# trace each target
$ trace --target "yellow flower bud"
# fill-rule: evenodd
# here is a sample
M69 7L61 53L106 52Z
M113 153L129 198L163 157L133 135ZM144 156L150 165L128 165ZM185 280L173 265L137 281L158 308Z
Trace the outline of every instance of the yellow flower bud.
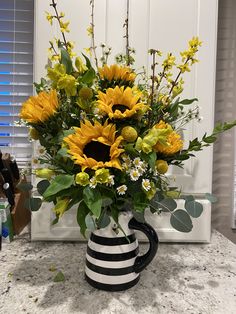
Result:
M95 176L96 182L101 183L107 183L110 175L109 170L104 168L102 168L95 171Z
M87 70L88 69L86 65L85 65L80 57L77 57L75 60L75 65L79 73L81 74Z
M44 168L42 169L36 169L35 172L36 176L40 178L44 178L48 180L50 180L55 174L54 170L48 168Z
M65 91L68 97L77 95L76 94L76 81L75 77L71 75L65 74L65 75L61 77L58 81L58 88L61 89L65 89Z
M62 215L63 215L67 208L70 200L69 198L64 198L66 199L59 199L56 204L54 208L53 209L53 210L60 219Z
M89 175L85 172L79 172L81 173L77 173L75 179L76 184L78 184L84 186L88 185L89 183Z
M174 198L176 199L180 197L180 191L168 191L165 193L167 197Z
M38 140L39 139L39 135L38 131L34 128L30 128L29 133L30 138L34 140Z
M129 142L133 142L137 139L138 135L138 134L135 128L134 128L130 126L126 126L122 129L121 134L125 141Z
M162 160L157 160L156 163L156 167L157 171L161 174L165 174L168 170L168 163L166 161Z
M79 97L83 99L84 100L90 100L93 96L93 92L91 88L87 87L82 87L79 92Z
M156 192L156 188L154 183L152 181L151 184L151 189L149 191L145 191L145 195L146 194L148 199L150 200L155 196Z

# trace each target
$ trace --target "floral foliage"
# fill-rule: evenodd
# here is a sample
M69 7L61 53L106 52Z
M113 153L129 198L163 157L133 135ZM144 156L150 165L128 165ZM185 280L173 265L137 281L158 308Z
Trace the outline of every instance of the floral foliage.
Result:
M97 59L94 41L94 24L93 19L94 1L91 1L92 21L88 29L92 44L87 50L94 59L94 63L84 54L77 56L73 50L74 44L66 39L65 33L69 32L69 22L64 21L64 13L58 13L56 1L52 0L53 14L47 13L46 17L50 24L59 23L61 38L50 41L49 56L50 61L47 66L47 77L41 79L40 84L35 84L37 94L24 103L20 115L23 122L31 127L30 132L31 138L38 140L45 152L37 159L42 166L34 172L37 176L44 179L38 185L38 191L43 197L43 201L54 202L55 222L72 206L77 205L77 219L82 233L91 228L91 219L94 227L102 228L107 225L111 216L118 222L119 213L124 210L130 210L139 219L144 219L145 210L149 208L153 214L169 210L173 227L184 232L190 231L192 227L191 217L199 217L203 208L191 197L185 197L186 211L176 208L175 199L182 195L176 187L171 186L166 175L170 165L183 167L183 161L194 156L193 151L198 151L214 142L217 134L235 125L235 121L231 123L219 124L210 136L205 134L201 140L197 138L185 144L181 134L185 124L193 120L199 121L199 107L192 104L198 99L181 99L180 96L184 88L183 74L190 71L192 65L198 62L196 55L202 43L196 36L191 39L186 50L180 53L180 61L170 52L163 59L160 50L149 49L149 53L152 60L151 75L146 73L146 70L138 71L134 69L134 51L127 45L126 54L119 54L111 65L107 62L112 48L101 45L102 53L101 60ZM197 214L194 208L198 208Z

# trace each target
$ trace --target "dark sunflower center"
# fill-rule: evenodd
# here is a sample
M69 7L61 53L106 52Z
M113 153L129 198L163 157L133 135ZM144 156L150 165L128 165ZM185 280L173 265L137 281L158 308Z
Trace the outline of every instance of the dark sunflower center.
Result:
M110 161L110 146L108 146L104 144L97 141L92 141L85 145L83 152L88 158L92 158L96 160L96 161L100 161L105 162Z
M127 106L120 104L116 104L112 106L112 111L115 112L115 110L118 110L123 113L126 112L124 111L128 109L128 107Z

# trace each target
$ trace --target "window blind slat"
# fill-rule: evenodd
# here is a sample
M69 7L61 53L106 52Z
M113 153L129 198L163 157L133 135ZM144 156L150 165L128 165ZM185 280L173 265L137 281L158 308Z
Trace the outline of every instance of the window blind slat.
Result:
M10 153L15 156L21 167L25 167L31 160L31 144L28 138L28 132L26 127L17 125L19 118L19 113L22 103L26 101L28 97L32 95L33 91L33 22L34 0L10 0L6 1L0 0L0 149L4 152Z

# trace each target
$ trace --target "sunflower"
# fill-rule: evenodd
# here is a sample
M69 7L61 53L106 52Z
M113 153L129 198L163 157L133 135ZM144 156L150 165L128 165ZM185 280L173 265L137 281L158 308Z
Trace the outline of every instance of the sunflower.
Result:
M139 102L140 96L141 98L142 93L136 89L132 89L129 87L125 88L116 86L115 88L108 88L106 93L98 92L98 102L97 100L99 110L103 114L107 114L110 119L123 119L131 117L139 111L143 111L143 112L147 111L149 107L144 104Z
M182 149L183 147L183 140L182 140L180 135L174 131L172 131L167 137L166 139L167 145L165 145L161 143L158 141L153 148L156 152L162 153L167 155L171 155L176 153ZM155 127L158 129L165 129L169 127L170 127L170 125L161 120Z
M121 165L118 157L124 150L118 147L123 139L121 136L116 137L116 129L114 124L110 124L106 121L104 125L103 125L96 121L94 122L94 126L90 121L86 120L81 124L80 128L75 128L75 132L64 139L64 141L68 146L68 153L71 154L72 158L74 162L82 167L82 171L88 168L96 170L99 168L113 167L116 168L121 169Z
M56 111L58 107L58 102L56 90L52 90L48 93L44 92L44 91L39 93L38 95L30 97L22 106L21 112L20 113L20 117L30 123L34 124L44 122L53 115Z
M133 83L136 77L136 74L128 67L122 67L116 64L114 64L110 66L105 65L101 68L99 68L99 74L101 79L111 81L122 81L131 82Z

